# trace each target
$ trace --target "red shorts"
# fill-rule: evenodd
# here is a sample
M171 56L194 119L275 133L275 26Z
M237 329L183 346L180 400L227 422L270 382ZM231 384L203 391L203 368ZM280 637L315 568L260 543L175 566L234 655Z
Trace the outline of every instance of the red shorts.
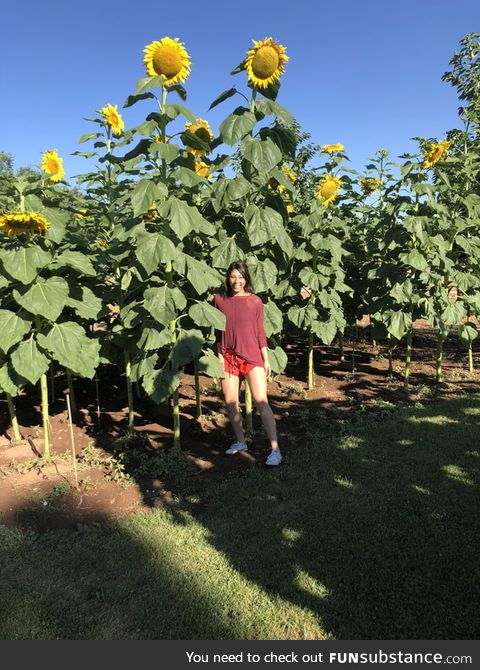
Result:
M224 371L227 373L232 374L236 376L241 376L246 377L249 371L253 369L255 365L247 362L246 360L240 357L233 353L226 352L223 354L224 360Z

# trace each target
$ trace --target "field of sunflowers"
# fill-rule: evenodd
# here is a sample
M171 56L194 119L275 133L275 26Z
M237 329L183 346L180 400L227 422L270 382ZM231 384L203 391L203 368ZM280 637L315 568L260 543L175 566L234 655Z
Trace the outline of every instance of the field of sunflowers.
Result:
M178 393L185 366L193 366L198 407L202 374L218 380L223 374L215 354L215 330L224 328L224 316L212 306L212 295L222 286L225 270L233 260L246 259L257 291L264 301L271 365L280 374L288 363L284 343L292 335L301 339L308 354L307 386L314 386L314 346L337 343L341 358L344 332L365 315L370 317L372 339L387 342L390 356L400 339L406 342L404 386L408 390L412 351L412 323L421 318L437 333L436 380L442 382L443 342L453 329L465 347L465 366L473 372L473 349L480 312L480 238L479 139L480 99L473 72L466 65L480 53L480 35L466 35L444 78L459 91L461 129L450 130L444 139L418 138L419 152L394 161L386 148L377 150L362 172L348 167L348 149L336 141L313 148L291 113L279 103L281 78L288 63L287 49L272 38L254 42L233 74L247 79L220 94L210 105L230 108L216 135L207 120L197 118L186 106L190 58L187 46L167 36L144 49L145 78L139 79L123 105L145 107L145 122L126 129L118 104L105 103L90 120L92 129L78 140L83 149L75 152L97 167L78 178L78 189L67 184L61 157L55 149L43 153L40 170L2 177L0 195L0 390L6 395L14 440L21 440L14 400L40 384L45 456L49 456L49 369L65 368L75 411L75 377L93 379L99 366L117 366L128 391L129 426L134 427L134 386L156 403L172 405L175 445L181 444Z

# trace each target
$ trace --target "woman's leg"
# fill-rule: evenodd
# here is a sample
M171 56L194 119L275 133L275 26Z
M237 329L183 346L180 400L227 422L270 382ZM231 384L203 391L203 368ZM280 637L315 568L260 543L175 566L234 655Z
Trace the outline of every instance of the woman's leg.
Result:
M267 382L264 368L259 367L255 367L247 373L247 380L250 386L251 392L257 408L259 412L269 440L270 440L272 450L278 449L278 445L275 418L268 402L267 393Z
M237 440L237 442L243 443L245 442L245 438L240 410L239 397L239 377L232 374L227 374L227 376L221 380L222 388L229 418Z

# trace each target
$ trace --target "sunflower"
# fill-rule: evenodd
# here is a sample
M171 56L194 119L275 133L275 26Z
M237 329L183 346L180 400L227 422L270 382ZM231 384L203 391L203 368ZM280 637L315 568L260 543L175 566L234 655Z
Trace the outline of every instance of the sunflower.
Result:
M84 220L87 215L87 209L78 209L75 213L76 218L79 220Z
M337 144L330 144L322 145L321 148L323 151L330 154L342 151L344 150L344 145L340 143L335 143Z
M287 49L271 38L266 38L262 41L257 41L253 40L254 47L247 51L247 56L243 64L243 68L247 71L249 81L254 88L265 89L278 81L280 77L285 71L285 64L289 59L286 53Z
M58 150L50 150L52 151L47 151L42 154L42 160L41 167L43 171L49 175L52 182L58 182L62 180L65 174L63 166L63 159L58 156Z
M164 85L168 86L181 82L185 82L190 72L190 57L183 44L177 38L173 39L166 37L159 41L154 41L144 48L144 62L148 76L160 75L164 77Z
M97 247L102 248L106 248L108 245L106 241L102 239L97 239L96 242Z
M197 119L196 123L188 123L185 125L185 129L196 136L200 140L209 145L213 141L214 137L207 120ZM185 144L188 152L196 156L202 157L209 152L205 149L188 146L188 139L185 139Z
M195 171L197 175L211 179L211 175L208 174L209 170L209 165L202 161L196 161L195 164Z
M424 153L424 157L423 166L427 168L431 167L441 160L443 156L447 153L451 143L450 141L445 140L439 143L429 143L425 152Z
M158 220L159 220L159 213L156 202L153 202L148 208L147 212L144 215L146 223L147 222L154 222Z
M341 187L341 180L340 178L330 174L326 174L318 183L317 192L317 197L321 202L324 207L328 207L335 199L338 192Z
M118 111L117 105L114 106L109 104L97 111L102 115L104 123L112 130L113 135L119 137L122 133L124 129L124 122L122 117Z
M25 212L9 212L0 216L0 230L8 236L24 234L41 234L45 233L49 226L48 220L36 212L29 211Z
M360 184L362 191L365 195L369 195L379 189L382 183L380 179L365 177L360 182Z

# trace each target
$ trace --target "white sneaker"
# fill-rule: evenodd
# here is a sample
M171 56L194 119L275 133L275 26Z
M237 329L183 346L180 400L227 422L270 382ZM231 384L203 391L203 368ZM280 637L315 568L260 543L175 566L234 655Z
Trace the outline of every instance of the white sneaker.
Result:
M280 464L282 461L282 456L279 449L276 449L272 450L266 461L266 465L272 466L276 466Z
M247 447L246 443L239 442L235 442L226 450L225 454L228 455L232 455L238 453L236 452L248 451L248 447Z

